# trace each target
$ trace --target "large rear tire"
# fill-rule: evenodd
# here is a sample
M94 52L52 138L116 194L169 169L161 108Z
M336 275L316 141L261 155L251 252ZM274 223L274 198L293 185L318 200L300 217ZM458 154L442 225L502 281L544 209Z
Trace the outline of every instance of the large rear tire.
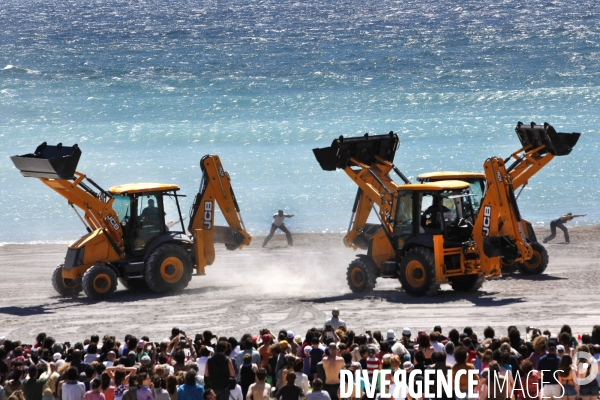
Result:
M82 286L80 281L75 281L70 279L66 279L62 277L62 270L65 264L59 264L53 272L52 277L52 283L54 288L61 296L66 297L77 297L82 290Z
M434 256L431 249L424 247L414 247L407 252L402 258L400 265L399 276L399 280L403 288L408 294L416 296L433 296L437 294L439 287L435 279L435 269Z
M149 291L150 290L146 282L143 278L137 279L118 278L120 284L130 291L141 292Z
M188 284L192 276L192 264L188 253L181 247L175 244L170 243L168 244L163 244L153 251L146 261L144 276L148 286L153 292L160 293L165 293L183 290Z
M357 258L349 264L347 271L347 281L349 287L353 293L363 293L372 291L376 284L376 267L374 263L362 258Z
M533 255L530 259L525 261L519 265L519 269L521 273L530 275L543 273L546 269L548 265L549 261L549 257L548 253L546 249L541 243L537 242L533 242L529 244L531 245L533 251Z
M84 274L82 282L83 290L88 298L95 300L105 300L111 298L114 294L117 288L117 276L113 269L106 265L101 264L97 264L88 269Z
M474 292L480 289L485 281L485 276L482 274L471 274L473 275L468 275L456 277L450 279L450 284L453 290L463 292Z

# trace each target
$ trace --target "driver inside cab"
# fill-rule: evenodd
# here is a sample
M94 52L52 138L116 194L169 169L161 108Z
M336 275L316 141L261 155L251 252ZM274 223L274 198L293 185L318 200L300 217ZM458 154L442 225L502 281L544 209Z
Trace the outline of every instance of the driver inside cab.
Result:
M444 202L442 197L436 196L434 199L433 204L424 211L421 218L421 224L425 231L429 233L437 233L442 231L444 221L448 221L452 219L452 211L447 207L443 204Z
M159 225L160 221L159 210L155 205L155 201L153 199L149 199L148 202L148 207L144 208L141 215L144 218L148 225Z

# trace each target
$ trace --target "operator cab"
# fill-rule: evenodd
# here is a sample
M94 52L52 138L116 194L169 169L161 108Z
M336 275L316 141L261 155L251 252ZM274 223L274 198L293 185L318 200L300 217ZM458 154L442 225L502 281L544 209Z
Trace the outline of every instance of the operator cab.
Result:
M472 201L475 212L477 213L479 209L486 190L486 181L485 174L482 173L472 172L443 171L445 172L436 172L426 173L418 175L417 180L422 183L437 182L447 180L458 180L466 182L470 184L470 192L472 195Z
M124 233L123 237L126 253L135 256L140 256L144 254L149 244L155 239L166 234L185 234L178 199L181 195L177 194L179 187L173 184L137 183L111 187L108 191L112 194L114 199L113 208L116 212ZM179 219L175 223L171 221L167 223L166 218Z
M433 235L443 235L447 246L461 246L463 242L470 238L473 225L475 221L475 213L473 207L472 195L469 190L469 183L455 180L420 184L409 184L400 186L394 224L394 241L398 249L402 249L409 241L430 242Z

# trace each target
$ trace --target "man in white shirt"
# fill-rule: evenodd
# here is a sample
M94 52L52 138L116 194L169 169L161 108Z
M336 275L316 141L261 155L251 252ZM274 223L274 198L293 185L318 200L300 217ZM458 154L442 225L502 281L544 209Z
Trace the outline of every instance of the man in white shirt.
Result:
M326 320L324 326L326 327L331 326L334 332L336 330L341 326L342 326L346 329L346 324L343 320L339 319L339 310L337 307L332 310L332 317Z
M273 215L273 220L270 231L269 235L265 239L263 243L262 247L265 247L269 241L273 236L276 230L279 229L286 234L287 241L289 246L293 246L292 236L290 231L286 227L284 223L285 218L290 218L294 216L290 214L284 214L283 210L278 210L278 213Z
M113 352L115 351L109 351L107 354L107 360L103 362L106 367L110 367L113 366L116 359L116 354Z
M452 366L456 365L456 361L453 354L455 349L454 343L450 341L448 341L445 346L446 360L446 364Z

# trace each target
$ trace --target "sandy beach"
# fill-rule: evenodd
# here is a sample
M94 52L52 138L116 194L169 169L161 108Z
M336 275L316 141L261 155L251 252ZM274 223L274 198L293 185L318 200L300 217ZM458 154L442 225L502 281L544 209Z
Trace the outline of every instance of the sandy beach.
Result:
M437 297L415 298L403 293L397 280L379 279L375 291L366 295L354 295L347 287L345 274L348 263L354 258L354 251L343 246L341 234L294 234L295 247L287 247L284 235L276 235L265 249L261 248L262 237L254 237L251 246L242 250L228 251L218 246L215 264L208 267L206 276L195 276L186 290L176 295L135 294L120 288L110 301L93 303L83 295L75 299L60 298L53 290L50 279L54 267L64 259L67 245L4 245L0 250L0 336L31 342L42 330L58 340L80 340L92 334L114 334L120 339L128 333L149 335L152 340L162 340L175 325L189 333L210 329L217 334L239 336L246 332L257 333L263 326L275 330L286 328L302 335L311 327L321 325L333 307L338 307L349 328L359 331L393 329L397 332L406 327L430 331L437 323L446 331L471 325L478 334L489 324L502 334L508 325L517 325L523 332L530 325L557 332L562 324L570 324L575 333L591 332L592 326L600 323L600 297L597 293L600 282L600 226L571 228L571 245L564 244L561 233L547 247L550 257L550 265L544 274L532 277L517 273L488 281L478 293L455 293L445 284ZM548 229L536 229L539 238L548 235Z

